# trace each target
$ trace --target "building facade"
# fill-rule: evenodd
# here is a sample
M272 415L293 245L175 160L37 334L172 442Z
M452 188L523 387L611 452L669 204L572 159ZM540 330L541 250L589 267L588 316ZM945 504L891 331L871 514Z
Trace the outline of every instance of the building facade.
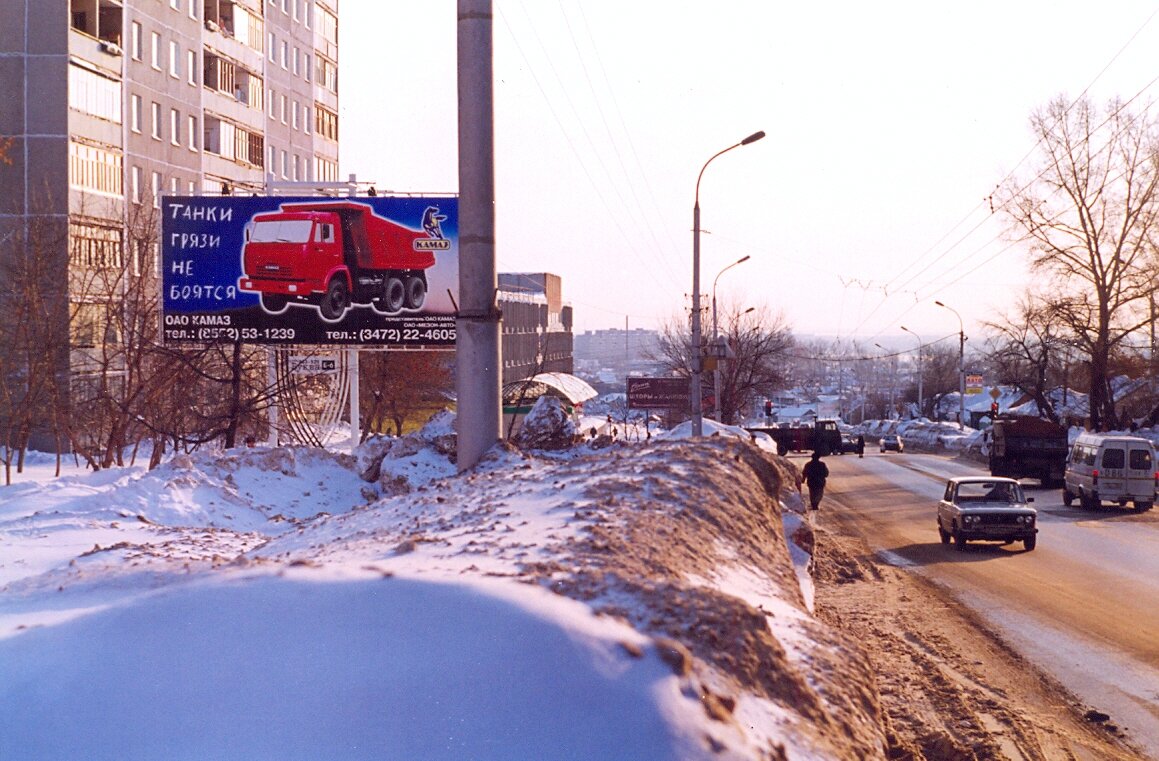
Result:
M156 271L158 218L161 195L260 193L276 182L336 182L338 177L338 0L0 0L0 150L0 262L35 248L45 271L60 274L44 300L44 314L56 340L50 340L58 375L84 376L84 359L102 342L119 340L108 331L86 330L85 323L100 324L103 311L120 308L114 293L98 299L78 284L93 282L93 273L120 271L126 279Z
M525 379L543 372L560 372L570 374L574 372L572 323L572 307L563 303L561 277L550 273L498 273L498 302L503 314L501 342L503 362L501 383L506 384Z

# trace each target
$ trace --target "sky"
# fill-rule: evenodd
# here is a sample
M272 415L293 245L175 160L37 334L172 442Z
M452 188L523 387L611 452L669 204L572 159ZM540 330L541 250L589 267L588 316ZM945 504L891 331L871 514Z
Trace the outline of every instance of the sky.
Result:
M1001 183L1024 181L1037 171L1029 117L1055 97L1123 98L1148 108L1159 73L1159 2L1112 0L1093 10L1089 2L1041 0L947 4L920 2L793 4L755 0L704 2L660 0L495 0L493 32L497 257L499 271L548 271L562 276L564 300L573 306L576 331L686 324L692 289L693 209L698 175L713 155L761 129L767 137L712 160L698 186L701 215L700 290L707 308L715 290L720 315L753 307L783 318L793 332L874 341L903 335L901 324L931 340L970 332L1010 311L1035 279L1001 212L992 214L988 198ZM341 0L341 170L386 191L457 192L456 4L452 1Z
M508 759L512 758L751 759L780 743L796 758L847 758L819 739L790 701L738 691L725 677L711 685L736 695L736 722L711 721L701 703L698 681L713 679L711 666L679 674L654 638L619 616L595 615L593 605L528 582L523 564L560 562L559 580L586 564L569 553L592 526L614 519L614 503L596 503L591 471L502 451L464 477L433 442L451 431L449 415L403 441L373 440L352 457L315 449L245 449L174 456L153 472L136 465L92 473L69 463L57 479L53 456L31 453L28 468L0 493L0 757L29 759L338 758ZM711 578L681 579L682 586L705 585L761 607L780 646L819 690L832 690L837 671L808 665L813 656L839 661L848 643L815 636L805 552L783 553L787 572L776 581L745 565L720 536L723 559ZM672 448L634 457L631 477L663 466ZM366 482L358 472L385 451L380 480ZM784 517L786 535L801 525L799 496ZM616 605L627 612L636 604L625 596ZM719 752L708 749L707 736L722 744Z

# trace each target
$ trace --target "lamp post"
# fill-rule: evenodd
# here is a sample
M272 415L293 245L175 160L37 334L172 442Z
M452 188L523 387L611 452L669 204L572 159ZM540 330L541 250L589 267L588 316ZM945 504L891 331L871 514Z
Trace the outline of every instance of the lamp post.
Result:
M960 400L959 423L960 430L964 430L964 406L965 384L964 361L964 328L961 316L957 311L940 301L935 301L935 304L953 312L958 319L960 328L959 333L959 396Z
M891 365L889 385L889 413L886 418L893 421L892 415L896 412L896 401L895 397L897 368L897 355L879 343L873 344L882 351L884 356L888 356L891 360Z
M924 345L919 335L904 326L900 326L902 330L915 336L918 342L918 395L919 417L921 417L924 413L923 376L923 351Z
M705 170L714 159L729 151L761 139L766 135L762 130L750 135L739 142L715 154L706 161L699 173L696 185L693 215L694 219L692 305L692 365L690 393L691 397L691 432L693 437L701 437L702 431L703 401L701 396L702 378L702 345L700 306L700 219L699 186Z
M719 338L718 329L716 291L717 281L725 271L750 259L750 254L745 256L722 269L714 279L712 295L713 341L715 346ZM717 361L713 371L714 375L714 385L715 413L714 417L717 422L723 422L722 417L720 357L716 357Z

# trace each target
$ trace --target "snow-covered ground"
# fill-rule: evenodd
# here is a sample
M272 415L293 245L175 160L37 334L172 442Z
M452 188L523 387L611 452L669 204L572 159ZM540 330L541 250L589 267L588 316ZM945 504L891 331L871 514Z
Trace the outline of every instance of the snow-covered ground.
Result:
M414 436L371 441L354 456L307 449L247 449L176 457L152 472L137 467L52 476L53 460L40 455L0 493L0 759L371 759L714 759L879 757L885 744L858 651L811 617L807 565L808 529L791 474L733 429L694 444L678 437L537 458L497 447L477 469L459 476L448 454L449 419L442 418Z

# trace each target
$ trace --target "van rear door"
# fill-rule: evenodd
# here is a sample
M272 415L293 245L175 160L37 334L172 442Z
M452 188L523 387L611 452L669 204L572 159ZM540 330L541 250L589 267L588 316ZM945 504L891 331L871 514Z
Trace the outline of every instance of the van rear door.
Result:
M1148 442L1131 442L1127 444L1126 463L1127 492L1138 507L1142 503L1153 503L1155 498L1156 482L1155 462L1153 449Z

